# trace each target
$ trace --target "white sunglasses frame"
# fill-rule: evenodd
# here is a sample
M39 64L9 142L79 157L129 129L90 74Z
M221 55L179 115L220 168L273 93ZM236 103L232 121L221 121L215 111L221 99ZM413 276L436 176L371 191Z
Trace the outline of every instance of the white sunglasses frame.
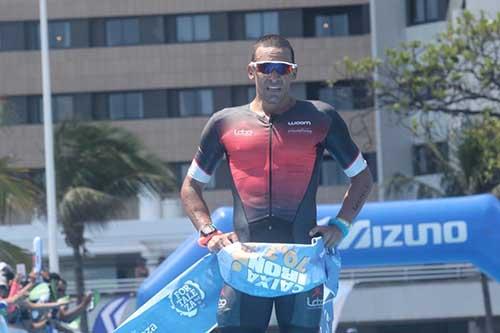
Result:
M298 68L298 66L297 64L284 61L261 61L253 62L253 61L249 63L249 65L255 68L257 64L258 65L260 64L269 63L284 64L292 66L293 71L294 70Z

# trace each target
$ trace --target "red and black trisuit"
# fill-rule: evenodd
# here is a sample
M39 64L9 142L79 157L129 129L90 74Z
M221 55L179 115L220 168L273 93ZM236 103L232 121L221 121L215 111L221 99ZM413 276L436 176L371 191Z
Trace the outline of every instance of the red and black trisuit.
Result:
M346 124L335 110L328 104L318 101L297 100L293 107L281 114L269 117L251 110L249 104L237 107L224 109L212 115L202 133L200 145L188 173L194 179L204 183L208 182L217 165L224 157L230 171L234 204L234 230L241 242L294 243L310 243L309 231L316 225L316 196L324 150L330 152L349 177L354 177L366 168L366 163L350 136ZM246 295L226 285L221 294L218 315L218 326L223 328L222 332L265 332L274 300ZM274 299L280 327L288 332L317 332L321 315L321 307L311 299L323 296L316 288L308 292Z

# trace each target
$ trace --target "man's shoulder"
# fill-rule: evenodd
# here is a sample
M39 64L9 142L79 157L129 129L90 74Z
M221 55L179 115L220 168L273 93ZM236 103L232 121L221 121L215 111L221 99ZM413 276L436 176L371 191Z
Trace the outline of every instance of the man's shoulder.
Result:
M300 103L300 108L303 112L307 112L310 116L314 115L321 118L332 118L332 114L333 115L337 113L334 107L329 104L319 100L299 100L296 102Z
M335 112L335 108L331 105L327 103L320 100L301 100L302 103L305 103L309 105L310 107L311 108L318 112L324 113L327 112Z
M239 106L236 106L224 108L212 114L211 119L218 121L226 118L231 117L234 115L239 114L243 111L244 111L248 109L248 105L243 105Z

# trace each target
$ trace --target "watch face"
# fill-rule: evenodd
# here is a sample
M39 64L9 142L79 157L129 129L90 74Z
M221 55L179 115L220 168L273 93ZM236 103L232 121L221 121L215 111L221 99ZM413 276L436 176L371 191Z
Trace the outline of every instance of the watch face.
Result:
M217 230L212 224L211 224L203 226L200 230L200 232L203 236L207 236L211 234Z

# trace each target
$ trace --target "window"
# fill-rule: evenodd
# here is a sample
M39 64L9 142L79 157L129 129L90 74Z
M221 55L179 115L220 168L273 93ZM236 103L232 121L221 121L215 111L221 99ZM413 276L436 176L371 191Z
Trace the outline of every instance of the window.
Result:
M373 97L370 93L370 91L366 81L360 80L345 80L345 81L337 81L333 87L323 83L307 83L307 95L308 99L319 99L333 106L338 110L346 111L353 110L364 109L373 106Z
M440 172L440 166L439 162L429 147L425 144L413 146L413 164L414 174L418 176L419 175L432 174ZM437 148L444 157L447 158L448 151L448 147L446 142L438 142L436 144Z
M127 119L139 119L143 118L144 114L143 109L143 94L138 92L133 93L118 93L109 95L109 111L110 119L114 120Z
M30 96L28 97L27 118L27 123L30 124L38 124L43 123L43 114L42 107L43 103L42 98L41 96Z
M349 179L345 174L342 168L331 156L328 155L323 157L323 162L321 165L320 181L320 185L327 186L344 185L349 183Z
M27 122L27 98L23 96L11 96L7 98L0 98L0 125L10 125L23 124Z
M255 13L245 13L245 19L246 39L257 39L264 35L269 34L279 34L279 23L278 12L259 12Z
M256 95L256 88L255 86L251 86L247 88L248 101L249 103L253 101L255 99Z
M364 5L342 6L311 8L303 8L303 32L305 37L329 37L366 34L370 32L370 13L369 4Z
M333 36L345 36L349 34L349 25L347 12L343 14L323 15L319 15L315 17L315 35L320 37Z
M136 18L130 18L128 19L111 19L106 22L106 43L108 46L133 45L138 44L140 40L139 35L139 20Z
M49 42L50 48L56 49L61 48L67 48L71 47L71 27L70 22L51 22L49 30Z
M140 42L143 44L156 44L165 42L165 37L164 18L161 16L150 16L148 17L141 17L139 22L140 26Z
M71 37L72 33L73 25L71 21L55 21L49 22L48 29L49 29L48 34L49 34L48 39L50 49L59 49L70 48L73 46ZM33 50L36 49L40 49L41 45L40 36L40 27L38 22L30 22L26 24L27 28L27 49Z
M213 91L210 89L191 89L180 91L179 96L179 107L181 116L187 116L204 115L209 116L214 112Z
M210 19L209 15L196 15L192 16L180 16L176 17L177 37L177 41L181 42L204 41L209 40L211 36L210 31Z
M24 28L22 23L18 22L11 22L7 23L0 23L0 50L19 50L24 49Z
M448 6L448 0L407 0L408 18L407 25L414 25L445 20L447 12Z
M70 121L75 119L74 106L74 101L73 96L66 95L62 96L53 96L53 103L52 107L53 109L54 121L59 122L66 121Z

